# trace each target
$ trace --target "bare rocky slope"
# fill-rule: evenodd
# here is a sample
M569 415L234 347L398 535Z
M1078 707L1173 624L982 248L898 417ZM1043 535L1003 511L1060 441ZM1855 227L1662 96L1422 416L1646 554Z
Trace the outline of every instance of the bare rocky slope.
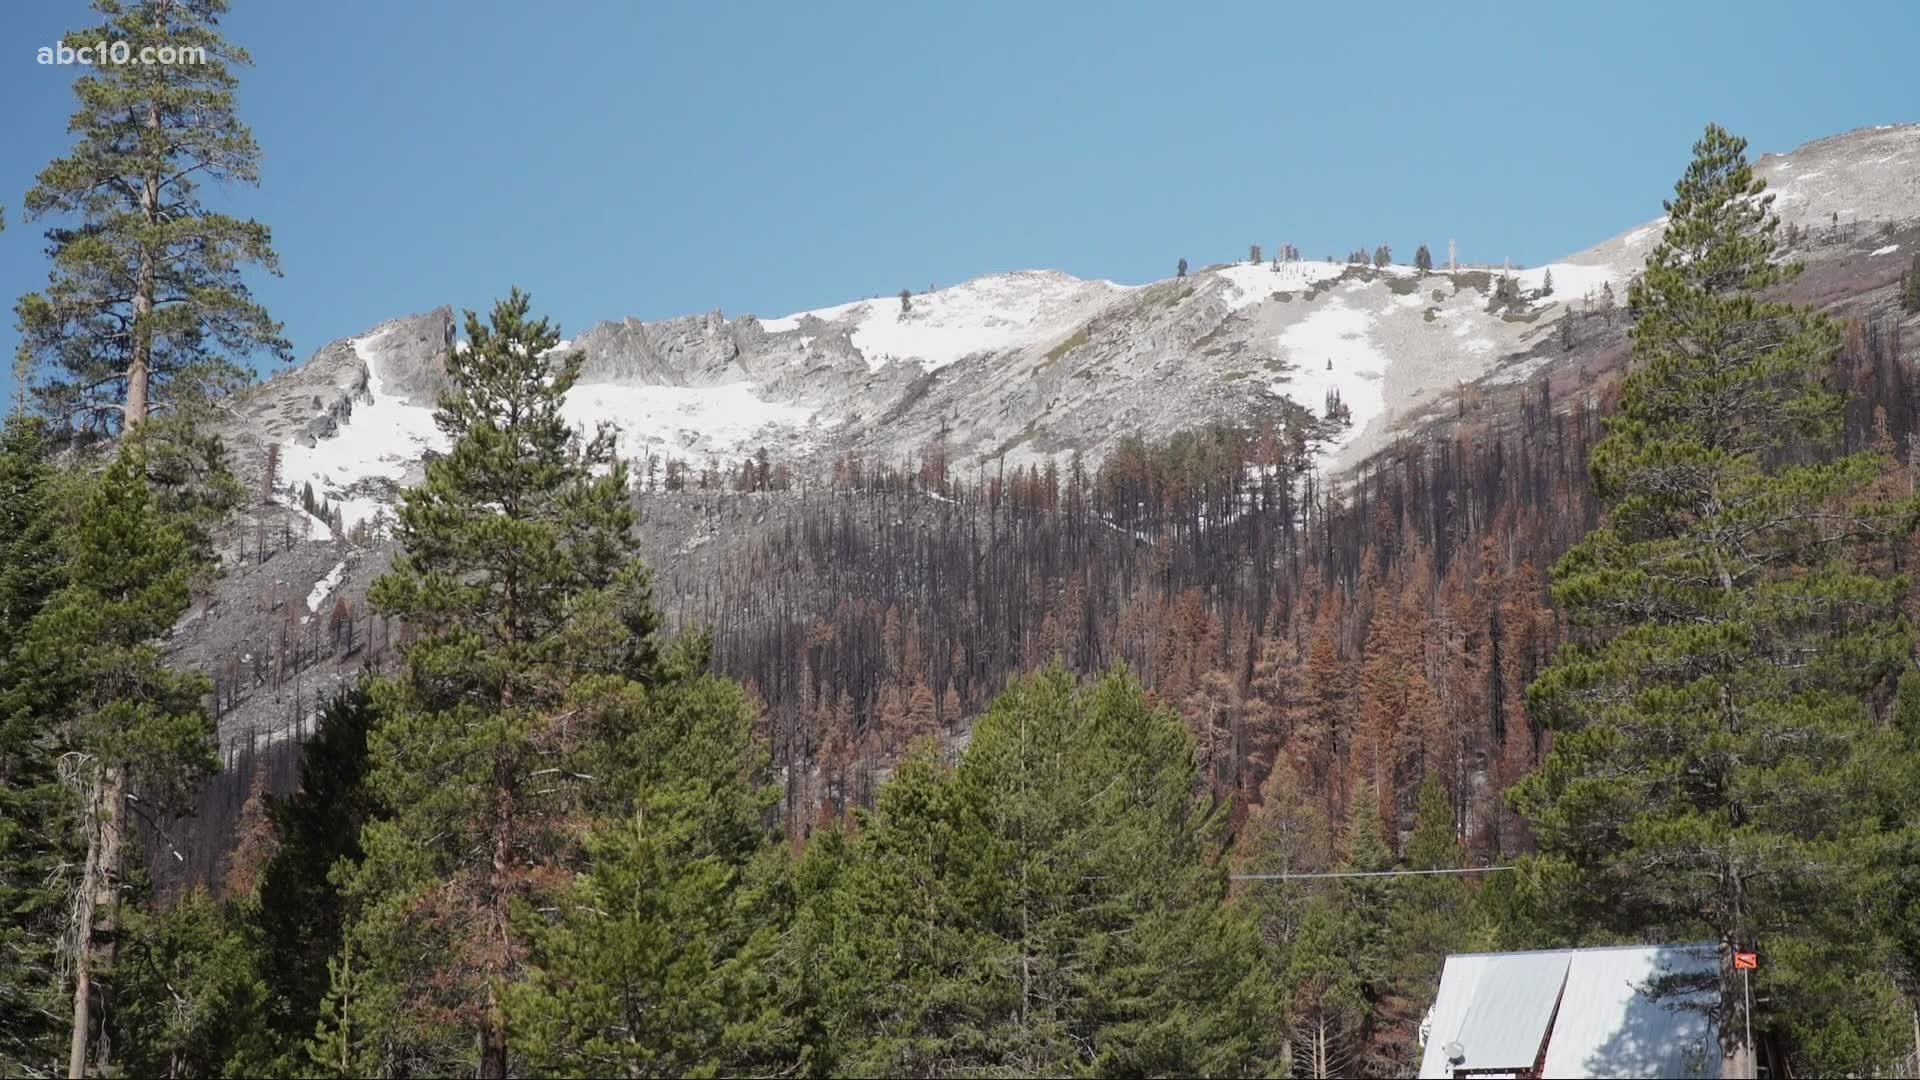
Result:
M568 407L577 422L619 424L623 452L638 460L676 458L694 467L733 462L762 448L809 474L848 452L899 463L940 439L958 470L1081 454L1094 462L1128 434L1159 436L1217 420L1257 422L1293 408L1321 415L1336 394L1353 422L1327 449L1328 472L1354 471L1393 442L1461 414L1465 404L1546 380L1580 386L1625 354L1625 318L1602 313L1608 289L1623 302L1626 282L1659 237L1662 218L1547 266L1515 270L1520 297L1497 303L1498 267L1365 267L1316 261L1223 264L1135 287L1038 270L995 275L907 298L887 296L773 318L715 312L649 323L631 319L590 326L569 344L584 354L584 376ZM379 534L384 513L445 441L430 419L445 349L459 346L450 307L392 320L322 349L229 402L222 432L237 468L260 499L223 532L223 573L174 634L175 653L223 677L223 735L228 743L277 731L365 662L367 634L380 641L360 602L391 554ZM1852 131L1758 160L1808 270L1795 295L1828 304L1886 290L1920 244L1920 124ZM779 497L687 492L643 498L647 554L671 582L680 568L724 566L730 541L780 519ZM304 487L338 510L353 539L302 512L299 496ZM277 678L272 666L304 640L313 656ZM357 647L339 645L340 603ZM271 486L265 473L270 453L279 459Z

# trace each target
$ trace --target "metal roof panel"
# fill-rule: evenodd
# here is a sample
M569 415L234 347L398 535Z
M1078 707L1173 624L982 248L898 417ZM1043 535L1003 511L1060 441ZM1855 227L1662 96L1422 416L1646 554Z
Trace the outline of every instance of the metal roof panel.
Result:
M1552 1077L1694 1077L1717 1080L1720 1066L1717 1044L1707 1011L1714 998L1719 951L1710 943L1448 956L1428 1023L1420 1077L1445 1080L1457 1070L1530 1070L1544 1038L1547 1048L1543 1074ZM1449 1061L1448 1044L1458 1042L1462 1061Z
M1544 1072L1546 1076L1719 1078L1719 1051L1709 1011L1717 995L1718 950L1710 944L1574 951L1572 955L1562 1007L1550 1041Z

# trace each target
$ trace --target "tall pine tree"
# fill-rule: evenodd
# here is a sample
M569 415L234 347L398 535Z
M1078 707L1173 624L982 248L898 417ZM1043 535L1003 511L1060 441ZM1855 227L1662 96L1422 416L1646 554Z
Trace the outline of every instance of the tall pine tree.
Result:
M1469 945L1471 932L1471 895L1466 879L1453 874L1392 878L1393 889L1386 916L1388 955L1387 976L1375 1001L1379 1016L1373 1054L1383 1068L1417 1067L1419 1054L1415 1041L1421 1018L1432 1004L1446 956ZM1419 788L1414 828L1405 846L1403 865L1408 870L1423 871L1457 869L1463 860L1452 806L1437 777L1430 773Z
M42 408L62 420L96 432L139 425L155 408L176 407L241 383L247 375L232 359L263 350L286 360L291 355L279 327L251 297L240 272L249 265L279 271L266 226L207 210L198 193L204 182L256 183L259 151L248 128L234 114L235 69L251 61L217 31L226 0L94 0L99 23L63 36L75 48L124 41L131 50L191 50L199 62L107 64L89 68L74 83L80 105L68 124L77 139L70 153L46 166L24 200L29 220L55 215L66 222L48 231L53 264L47 288L19 299L22 360L44 369L37 392Z
M271 1004L256 942L243 911L246 900L221 902L197 886L157 909L130 912L117 964L120 1005L112 1019L120 1052L119 1067L125 1075L170 1078L266 1075L272 1062L273 1036L266 1019Z
M85 857L75 849L75 801L60 775L59 761L68 748L64 730L52 720L56 689L30 670L21 651L31 625L64 583L65 554L60 535L70 480L51 464L44 423L15 412L0 431L0 957L0 1075L48 1076L60 1056L59 1037L67 1031L62 996L60 945L66 929L70 869Z
M1764 297L1797 269L1776 260L1776 218L1738 138L1709 125L1668 203L1669 227L1628 296L1637 320L1621 405L1589 462L1597 491L1609 507L1606 519L1555 566L1553 591L1574 638L1529 690L1533 707L1559 731L1548 761L1513 794L1539 836L1543 876L1576 885L1559 901L1585 925L1635 939L1717 941L1724 951L1759 949L1761 998L1772 1006L1752 1027L1800 1035L1799 1045L1840 1045L1821 1033L1835 1023L1878 1034L1850 1043L1859 1056L1817 1059L1819 1073L1880 1068L1888 1030L1874 961L1848 945L1877 935L1858 915L1872 910L1889 844L1874 797L1876 772L1913 752L1904 737L1875 714L1913 643L1900 609L1909 582L1864 568L1879 546L1912 530L1912 509L1861 499L1879 466L1871 454L1824 458L1841 425L1842 398L1824 385L1840 336L1828 317ZM1753 1075L1741 985L1725 963L1715 1015L1727 1075ZM1850 972L1857 992L1840 1001L1795 974L1825 967Z
M373 605L418 633L403 650L404 674L376 685L371 790L386 814L363 829L364 862L353 872L348 900L357 913L335 968L333 1017L318 1052L319 1063L352 1075L468 1071L499 1078L508 1072L507 984L523 976L527 941L511 919L513 904L560 888L576 842L573 818L588 771L576 766L595 725L575 692L594 677L644 668L653 642L633 627L650 628L652 615L634 559L628 481L608 428L584 438L569 426L560 409L580 370L580 353L554 354L560 333L547 320L530 318L530 298L517 290L494 306L489 322L467 313L467 347L447 351L448 388L435 418L453 446L404 497L395 534L403 550L369 594Z
M91 1037L106 1009L122 903L129 805L136 799L149 810L181 806L203 777L216 766L213 723L203 706L211 685L204 676L171 669L158 644L188 607L188 578L195 566L188 539L175 516L162 511L146 478L147 462L141 439L128 439L103 475L91 483L72 529L65 583L31 624L16 652L23 680L33 684L71 764L72 777L84 795L83 835L86 854L75 898L73 923L78 929L70 964L73 989L69 1070L72 1075L109 1068L105 1048L90 1056Z

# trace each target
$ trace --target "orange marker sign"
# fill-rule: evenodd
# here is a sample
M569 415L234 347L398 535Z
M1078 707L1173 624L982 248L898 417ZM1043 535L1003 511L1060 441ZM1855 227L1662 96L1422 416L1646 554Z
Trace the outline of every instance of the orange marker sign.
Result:
M1758 956L1756 951L1734 951L1733 956L1733 968L1738 969L1758 969Z

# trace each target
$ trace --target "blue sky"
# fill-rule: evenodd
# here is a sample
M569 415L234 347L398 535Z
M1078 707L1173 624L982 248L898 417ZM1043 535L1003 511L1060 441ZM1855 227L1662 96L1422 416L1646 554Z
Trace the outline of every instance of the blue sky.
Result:
M259 189L208 192L208 202L271 225L286 275L256 285L301 356L385 318L442 304L481 308L516 283L571 332L600 319L716 310L767 315L1030 266L1137 282L1168 275L1181 255L1198 265L1293 241L1311 258L1387 241L1403 259L1423 240L1439 254L1451 235L1465 259L1545 262L1655 216L1702 124L1717 119L1767 152L1861 125L1920 120L1920 84L1910 76L1920 5L1901 0L1826 5L1817 16L1804 3L1365 4L1042 2L478 3L348 0L302 5L239 0L225 27L257 62L242 78L240 106L265 152ZM20 197L44 163L65 151L72 68L39 67L33 52L89 18L79 2L0 7L0 205L0 300L44 282L42 226L20 220ZM10 313L0 325L0 351L10 358L17 340Z

